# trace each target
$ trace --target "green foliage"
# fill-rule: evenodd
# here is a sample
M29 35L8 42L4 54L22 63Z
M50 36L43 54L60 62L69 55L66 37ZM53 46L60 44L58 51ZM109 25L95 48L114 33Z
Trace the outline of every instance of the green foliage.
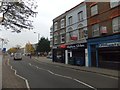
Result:
M50 50L50 40L49 42L48 38L41 37L41 38L38 44L37 48L37 52L47 52L47 54Z

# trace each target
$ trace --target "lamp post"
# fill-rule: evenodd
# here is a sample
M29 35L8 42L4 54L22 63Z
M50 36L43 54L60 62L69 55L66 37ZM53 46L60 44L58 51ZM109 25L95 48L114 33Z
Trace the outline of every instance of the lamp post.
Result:
M39 34L38 35L38 42L39 44L40 33L34 32L35 33Z
M39 36L37 36L38 38L38 40L37 43L38 41L36 48L37 51L38 42L39 43L40 33L34 32L35 33ZM37 53L38 57L40 54L38 51Z

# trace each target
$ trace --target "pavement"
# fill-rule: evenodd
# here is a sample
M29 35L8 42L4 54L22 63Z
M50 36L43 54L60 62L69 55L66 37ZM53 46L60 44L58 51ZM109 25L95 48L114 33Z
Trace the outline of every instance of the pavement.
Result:
M2 55L0 55L0 90L2 89Z
M49 59L45 57L32 57L34 58L38 61L47 63L55 65L59 65L59 66L73 69L82 71L95 73L109 76L120 78L120 73L119 75L120 71L116 70L107 69L101 68L92 67L78 66L67 64L56 62L52 62L52 59Z
M17 88L21 89L20 88L28 90L27 89L26 84L24 80L15 75L15 70L14 72L8 64L8 60L7 59L9 58L5 57L4 57L2 61L2 89L10 88L13 89L14 88L15 89L19 89ZM11 80L12 80L12 81L11 82Z

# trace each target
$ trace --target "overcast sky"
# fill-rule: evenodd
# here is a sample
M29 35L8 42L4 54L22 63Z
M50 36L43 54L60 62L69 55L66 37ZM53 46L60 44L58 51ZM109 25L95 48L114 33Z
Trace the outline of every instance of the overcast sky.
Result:
M38 5L38 7L36 11L38 12L37 16L38 17L34 18L34 24L33 22L34 28L34 29L30 31L29 30L27 31L23 31L23 32L18 34L16 33L12 33L9 31L3 30L5 29L0 30L0 37L4 38L9 40L8 44L3 46L7 48L13 47L17 45L21 45L22 47L25 46L26 43L29 42L33 44L38 42L38 34L37 33L41 33L40 34L40 37L43 36L46 38L50 38L50 28L52 24L52 20L56 17L68 10L75 6L83 1L84 0L36 0ZM1 47L1 41L0 43L0 49ZM38 32L36 33L36 34L33 32Z

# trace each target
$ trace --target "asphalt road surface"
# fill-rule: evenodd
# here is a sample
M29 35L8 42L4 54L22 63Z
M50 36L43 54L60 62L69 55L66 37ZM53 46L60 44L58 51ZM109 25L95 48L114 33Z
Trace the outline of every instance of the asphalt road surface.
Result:
M23 57L23 59L18 61L12 60L14 59L10 57L9 59L9 63L17 72L17 74L25 78L28 82L28 86L31 88L87 88L95 90L98 88L118 88L118 79L107 76L102 75L95 73L87 72L76 70L71 69L63 67L56 65L51 64L43 62L37 61L35 59L31 59L28 57Z

